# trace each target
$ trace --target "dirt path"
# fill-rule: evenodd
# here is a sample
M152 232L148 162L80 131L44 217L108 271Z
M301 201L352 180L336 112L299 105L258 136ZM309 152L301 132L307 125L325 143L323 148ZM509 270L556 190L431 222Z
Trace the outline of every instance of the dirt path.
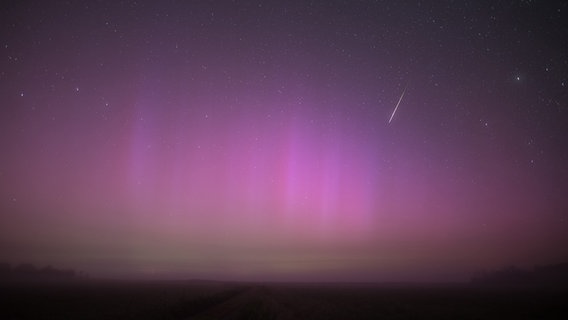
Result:
M292 314L291 310L276 301L268 288L261 286L254 286L229 299L211 307L192 317L187 320L221 319L226 320L251 319L264 319L291 320L296 319Z

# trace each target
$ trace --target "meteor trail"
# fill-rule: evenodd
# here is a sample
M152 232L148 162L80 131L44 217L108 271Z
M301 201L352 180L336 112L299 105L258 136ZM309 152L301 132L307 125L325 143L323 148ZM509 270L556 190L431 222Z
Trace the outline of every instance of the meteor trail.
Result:
M390 124L400 104L402 100L405 93L407 87L405 87L395 107L392 113L388 122Z

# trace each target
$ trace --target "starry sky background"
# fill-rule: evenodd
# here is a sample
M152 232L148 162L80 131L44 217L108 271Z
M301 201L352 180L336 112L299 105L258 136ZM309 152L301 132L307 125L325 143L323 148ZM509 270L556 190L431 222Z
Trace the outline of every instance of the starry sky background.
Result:
M247 280L342 281L466 280L475 270L562 262L568 258L568 3L558 1L169 1L3 1L0 17L0 260L16 264L22 262L81 269L97 276ZM390 124L389 119L404 90L405 94Z

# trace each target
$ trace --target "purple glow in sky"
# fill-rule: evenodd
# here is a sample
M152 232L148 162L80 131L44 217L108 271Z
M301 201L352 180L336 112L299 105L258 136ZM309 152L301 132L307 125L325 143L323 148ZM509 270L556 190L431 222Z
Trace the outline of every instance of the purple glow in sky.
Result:
M396 2L210 2L200 1L54 2L17 1L3 7L0 17L0 260L79 268L98 276L329 281L461 280L476 270L514 264L524 266L565 261L568 251L568 152L566 147L568 115L567 5L562 2L466 5L447 2L408 5Z

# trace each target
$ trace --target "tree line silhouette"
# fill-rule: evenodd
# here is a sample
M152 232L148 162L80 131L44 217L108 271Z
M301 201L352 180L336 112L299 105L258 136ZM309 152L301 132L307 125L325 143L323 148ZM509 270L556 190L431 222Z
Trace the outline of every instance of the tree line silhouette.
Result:
M83 272L70 269L59 269L49 265L42 267L38 267L32 264L24 263L13 266L8 263L0 262L0 280L8 281L17 280L62 280L69 279L88 278L87 274Z
M478 284L491 284L514 285L539 285L562 286L568 286L568 263L562 263L558 264L542 266L537 266L530 270L523 269L513 266L509 266L492 272L486 271L477 272L472 278L470 282Z

